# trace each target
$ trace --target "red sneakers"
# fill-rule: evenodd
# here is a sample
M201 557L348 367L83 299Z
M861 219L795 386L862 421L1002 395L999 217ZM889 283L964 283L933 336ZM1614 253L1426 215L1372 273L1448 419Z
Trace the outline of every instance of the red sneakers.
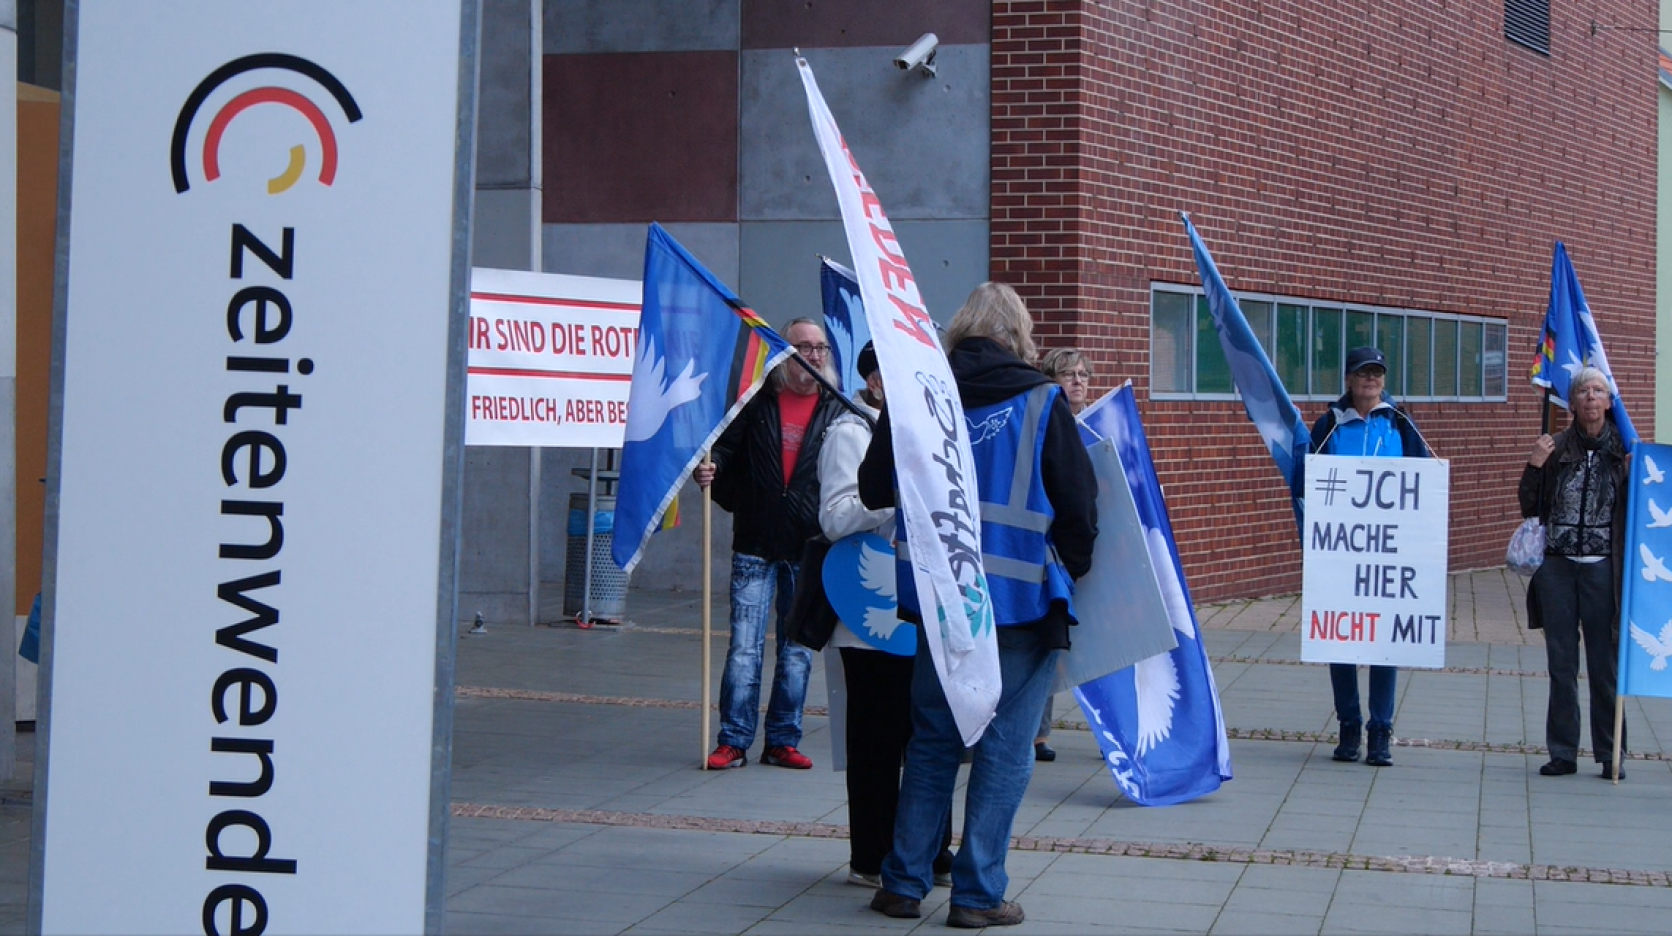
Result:
M718 770L745 766L747 763L746 752L730 745L720 744L708 758L707 767L711 770Z
M795 769L810 769L813 765L812 760L798 751L794 746L779 746L766 749L762 757L762 762L771 765Z

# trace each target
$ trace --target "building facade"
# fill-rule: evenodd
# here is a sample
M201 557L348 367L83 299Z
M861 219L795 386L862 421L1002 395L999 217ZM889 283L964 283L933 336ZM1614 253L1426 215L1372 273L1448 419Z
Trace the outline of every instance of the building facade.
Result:
M657 220L773 324L818 312L818 255L848 260L836 202L814 142L793 57L806 55L850 146L889 213L932 315L945 322L974 285L989 277L1014 283L1034 310L1042 346L1077 345L1094 363L1096 394L1132 380L1167 497L1194 598L1210 600L1298 591L1301 556L1285 489L1233 392L1207 320L1180 212L1189 212L1310 423L1341 391L1341 357L1355 344L1379 343L1392 361L1389 390L1405 400L1433 449L1452 464L1450 561L1455 570L1497 565L1517 517L1513 489L1540 422L1540 399L1525 380L1545 307L1553 242L1564 240L1590 301L1628 407L1645 436L1656 426L1657 158L1656 8L1623 0L1447 0L1443 1L1029 0L484 0L475 223L476 265L639 279L646 225ZM467 454L460 611L510 623L542 616L538 594L563 582L571 499L591 451L473 449ZM686 491L683 528L656 537L636 575L637 585L697 590L701 583L701 501ZM56 86L51 2L20 3L20 71L37 84ZM933 71L896 68L894 57L927 32L938 38ZM723 591L730 520L716 511L714 586Z

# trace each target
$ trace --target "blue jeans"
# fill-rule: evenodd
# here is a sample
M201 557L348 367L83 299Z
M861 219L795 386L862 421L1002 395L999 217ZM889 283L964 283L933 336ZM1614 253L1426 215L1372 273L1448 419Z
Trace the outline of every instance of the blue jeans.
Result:
M1369 728L1391 730L1394 716L1397 667L1389 666L1369 666ZM1343 725L1363 724L1356 665L1332 663L1329 668L1338 720Z
M1002 904L1008 884L1005 861L1012 825L1033 771L1033 740L1054 673L1056 651L1044 649L1032 629L1001 626L996 629L1002 689L995 716L975 748L966 794L962 843L953 862L951 904L976 909L991 909ZM908 744L895 825L893 849L882 865L882 886L894 894L921 900L932 887L933 863L942 846L943 830L950 819L953 795L964 747L920 626L912 689L913 736Z
M765 722L766 747L799 746L802 736L801 720L813 652L788 640L785 618L794 589L798 563L786 561L769 562L757 557L734 553L730 586L730 640L720 693L721 727L718 742L747 751L753 743L759 718L760 689L767 617L774 604L777 612L776 632L777 656L771 696Z

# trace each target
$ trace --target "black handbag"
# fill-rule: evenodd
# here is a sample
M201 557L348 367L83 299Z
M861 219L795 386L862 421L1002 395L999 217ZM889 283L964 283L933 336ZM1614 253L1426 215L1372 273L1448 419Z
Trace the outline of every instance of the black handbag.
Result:
M789 610L788 633L791 641L816 651L822 650L831 636L838 621L838 617L826 594L822 578L822 569L827 554L832 545L823 535L809 538L804 545Z

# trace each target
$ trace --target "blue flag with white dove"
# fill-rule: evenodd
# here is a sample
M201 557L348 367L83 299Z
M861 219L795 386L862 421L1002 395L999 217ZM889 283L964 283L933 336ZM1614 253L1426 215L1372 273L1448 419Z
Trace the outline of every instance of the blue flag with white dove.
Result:
M1612 395L1611 409L1617 429L1628 449L1639 439L1620 395L1588 303L1563 243L1557 240L1554 248L1549 299L1537 353L1530 377L1532 384L1549 389L1551 401L1567 409L1571 377L1586 365L1597 367L1607 378Z
M1221 276L1209 252L1187 214L1181 213L1191 244L1215 330L1245 411L1257 428L1290 491L1298 531L1304 531L1303 471L1310 444L1310 433L1266 353L1254 335L1238 303Z
M1130 384L1102 399L1081 416L1082 436L1091 442L1104 437L1114 442L1149 545L1149 552L1178 642L1177 648L1074 689L1115 781L1125 795L1140 805L1163 806L1185 802L1213 792L1232 777L1230 751L1217 689L1186 586L1165 503Z
M840 388L843 393L851 395L865 385L857 369L858 352L872 339L856 275L852 270L826 257L821 257L820 280L826 330L831 344L834 364L841 379Z
M840 620L862 640L872 647L899 656L912 657L916 651L916 627L902 623L898 615L897 576L893 544L872 532L860 532L836 541L828 551L822 570L827 597Z
M645 545L662 524L682 485L724 429L761 386L767 374L793 352L789 345L659 225L651 224L647 238L642 305L618 484L612 559L629 573L642 557Z
M1634 447L1627 490L1616 496L1627 496L1626 531L1617 683L1619 695L1672 697L1672 668L1667 663L1672 654L1672 551L1672 483L1666 482L1665 470L1672 465L1672 446L1640 443Z

